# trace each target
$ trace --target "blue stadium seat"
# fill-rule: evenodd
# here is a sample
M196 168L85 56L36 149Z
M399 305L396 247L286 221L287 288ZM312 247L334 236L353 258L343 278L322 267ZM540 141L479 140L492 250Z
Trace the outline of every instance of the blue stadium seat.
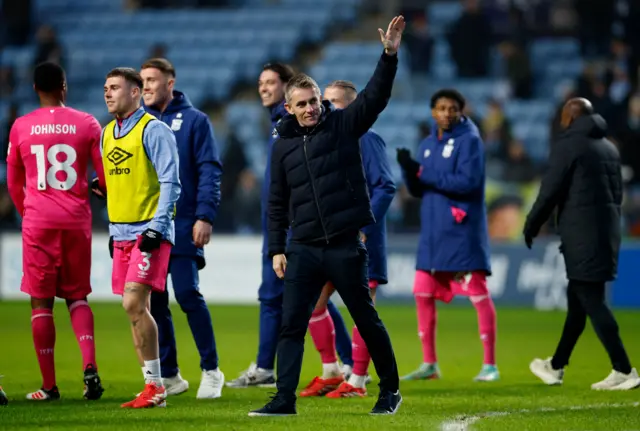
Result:
M521 122L517 122L513 124L512 130L515 137L523 142L528 154L534 161L539 162L545 160L548 154L549 144L549 123Z
M267 110L261 106L259 102L235 102L228 105L225 114L226 122L231 126L236 126L245 123L250 123L257 129L259 129L262 123L266 124L267 118Z
M447 27L460 17L463 11L461 2L455 1L432 1L427 8L427 15L431 33L435 35L440 35L444 33Z
M417 127L413 124L408 124L404 123L401 128L396 125L374 125L373 130L381 136L389 148L408 147L412 147L416 145L419 137Z
M533 122L549 122L554 113L555 107L552 101L545 99L543 100L531 100L527 101L517 100L512 100L506 103L503 107L506 115L513 121L522 120Z
M573 38L540 38L531 43L530 52L532 59L546 61L556 59L575 59L580 57L580 46L578 41Z

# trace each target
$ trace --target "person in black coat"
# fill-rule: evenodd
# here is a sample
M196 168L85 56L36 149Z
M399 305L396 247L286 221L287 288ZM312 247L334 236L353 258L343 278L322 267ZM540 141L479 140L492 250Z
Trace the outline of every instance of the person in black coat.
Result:
M566 103L562 111L561 124L563 130L551 151L548 171L543 179L538 196L526 220L524 231L525 243L531 248L533 240L556 207L558 227L561 242L560 250L564 257L569 282L567 290L568 310L562 335L554 356L545 360L535 359L530 365L530 370L546 384L561 384L565 367L577 342L585 327L588 316L612 363L613 370L606 379L591 386L594 390L627 390L640 386L640 379L636 370L631 365L619 334L617 322L605 302L605 283L616 278L621 236L621 223L622 181L620 156L615 146L606 137L606 122L600 115L594 114L591 102L582 98L573 98Z
M380 380L380 394L371 414L394 414L402 401L399 389L399 378L395 357L389 336L373 305L368 288L368 253L360 237L360 229L375 223L363 168L359 140L372 126L389 101L398 64L397 52L405 25L404 17L398 16L392 20L386 32L379 30L384 49L374 73L366 87L346 109L337 110L327 101L323 102L319 85L307 75L299 74L289 81L285 94L285 107L289 113L276 124L277 139L272 149L271 176L268 203L268 252L277 276L284 279L283 310L282 323L277 351L277 393L263 408L249 412L250 416L296 415L296 389L299 383L304 347L304 338L313 309L326 282L332 282L348 309L368 348ZM292 236L287 247L287 233L290 227Z

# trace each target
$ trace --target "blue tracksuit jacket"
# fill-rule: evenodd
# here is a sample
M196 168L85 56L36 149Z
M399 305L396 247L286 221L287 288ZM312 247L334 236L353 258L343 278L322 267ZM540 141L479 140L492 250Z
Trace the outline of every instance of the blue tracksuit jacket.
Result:
M213 223L218 209L221 197L220 189L222 166L214 136L213 128L206 114L194 108L186 95L178 91L174 91L172 100L165 111L161 113L150 107L145 106L145 110L167 124L174 133L177 141L180 164L179 173L182 191L177 204L175 223L176 242L171 255L196 256L200 270L205 266L204 252L202 248L195 248L192 231L194 223L200 219Z
M372 210L376 220L375 224L367 226L361 230L366 236L366 246L369 256L369 278L376 281L380 284L388 284L386 246L386 214L395 194L396 188L393 180L390 166L386 151L386 145L383 139L371 129L361 137L360 142L361 152L364 170L370 197Z
M420 145L417 158L421 166L419 174L419 183L405 177L412 193L422 197L421 208L421 229L416 267L420 270L431 271L471 271L482 270L490 274L488 232L485 201L485 168L484 145L477 127L470 119L463 117L462 121L450 131L444 133L442 139L437 139L437 127L432 127L433 132ZM460 223L455 220L453 207L463 211L467 214ZM414 184L413 191L410 184Z

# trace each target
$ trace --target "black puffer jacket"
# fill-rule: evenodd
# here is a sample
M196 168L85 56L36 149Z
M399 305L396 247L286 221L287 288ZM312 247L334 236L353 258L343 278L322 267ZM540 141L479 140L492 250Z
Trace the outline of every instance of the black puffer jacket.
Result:
M345 110L337 110L328 102L323 102L323 113L318 124L311 128L301 127L293 115L287 115L275 126L279 137L274 144L271 162L271 178L268 202L269 255L282 254L286 247L286 232L291 225L292 231L291 241L303 243L322 242L329 243L331 239L344 234L356 233L361 228L375 222L370 203L360 152L359 138L369 130L388 103L397 69L397 56L383 54L372 77L365 88Z
M578 118L560 135L552 150L549 161L549 169L543 179L538 197L529 214L525 226L525 233L535 237L556 206L558 211L558 228L561 241L561 251L564 257L568 278L572 280L592 282L610 281L616 277L621 235L621 205L623 188L620 157L617 148L606 138L606 121L599 115L589 115Z

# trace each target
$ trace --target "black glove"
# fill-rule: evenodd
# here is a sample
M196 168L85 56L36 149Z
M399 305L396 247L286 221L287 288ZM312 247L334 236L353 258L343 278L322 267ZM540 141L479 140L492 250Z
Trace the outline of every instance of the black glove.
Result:
M405 148L398 148L397 151L397 160L402 169L410 176L416 176L420 168L420 164L416 161L412 159L411 154L409 150Z
M94 195L98 198L102 200L106 199L106 194L101 190L99 186L99 182L98 178L96 178L92 181L91 185L91 189Z
M161 246L162 237L161 233L152 229L146 229L141 235L141 239L138 246L139 250L143 252L149 252L153 250L157 249Z
M532 247L533 242L533 238L529 233L525 231L524 234L525 243L528 249L531 249Z
M110 236L109 241L109 250L110 256L113 260L114 252L114 237L112 236Z

